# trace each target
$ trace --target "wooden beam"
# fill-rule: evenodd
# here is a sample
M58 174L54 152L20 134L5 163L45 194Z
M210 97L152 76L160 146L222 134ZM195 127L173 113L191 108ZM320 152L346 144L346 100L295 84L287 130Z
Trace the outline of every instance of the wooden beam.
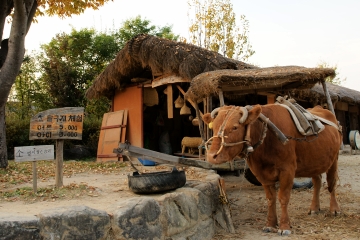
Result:
M198 167L206 169L223 170L231 170L231 169L235 170L244 169L245 159L237 160L232 163L228 162L220 164L212 164L206 161L187 158L179 157L174 156L154 151L148 149L140 148L135 146L129 145L123 143L119 143L119 148L113 150L114 153L121 154L130 157L140 158L144 158L158 163L172 164L176 165L178 164L182 165Z
M164 75L154 79L152 82L152 86L153 88L167 84L172 84L182 82L190 82L190 81L179 76L173 75Z
M173 118L173 93L172 84L167 84L167 106L168 118L171 119Z

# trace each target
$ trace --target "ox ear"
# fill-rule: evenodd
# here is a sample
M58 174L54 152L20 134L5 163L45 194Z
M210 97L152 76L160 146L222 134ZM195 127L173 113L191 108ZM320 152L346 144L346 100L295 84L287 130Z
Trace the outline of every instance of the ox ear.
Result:
M205 123L208 124L212 121L211 114L209 113L205 113L207 114L204 114L202 118Z
M260 105L256 105L249 111L248 112L248 117L246 121L245 120L245 125L247 125L253 123L259 116L262 111L261 107Z

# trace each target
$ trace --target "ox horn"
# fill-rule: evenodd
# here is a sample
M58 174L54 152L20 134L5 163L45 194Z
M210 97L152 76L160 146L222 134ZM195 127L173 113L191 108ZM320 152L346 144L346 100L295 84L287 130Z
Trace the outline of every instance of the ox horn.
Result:
M248 116L248 112L246 108L244 107L240 107L241 112L242 110L243 116L240 118L239 123L242 124L246 121L246 120Z
M220 109L220 107L216 108L211 112L211 118L214 119L216 114L217 114Z

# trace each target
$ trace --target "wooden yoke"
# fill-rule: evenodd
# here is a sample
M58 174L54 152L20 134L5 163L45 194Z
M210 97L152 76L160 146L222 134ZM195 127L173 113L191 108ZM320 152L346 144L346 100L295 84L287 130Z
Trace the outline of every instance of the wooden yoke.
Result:
M266 123L269 128L274 132L277 137L281 142L284 145L286 145L288 142L289 141L287 137L271 122L269 118L268 118L264 115L261 113L260 112L259 118L262 122ZM247 110L251 110L253 107L249 105L246 106Z

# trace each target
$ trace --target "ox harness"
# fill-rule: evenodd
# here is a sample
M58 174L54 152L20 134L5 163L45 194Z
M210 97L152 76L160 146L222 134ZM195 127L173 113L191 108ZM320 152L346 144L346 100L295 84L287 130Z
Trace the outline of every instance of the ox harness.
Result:
M277 100L278 100L276 104L286 108L289 112L298 130L305 138L297 138L289 136L285 136L270 120L261 113L258 119L262 122L262 128L261 132L260 137L257 143L252 146L251 143L250 130L251 126L249 123L246 127L245 131L246 133L243 141L232 143L226 143L224 139L229 137L224 135L224 129L229 119L234 112L239 109L234 106L231 106L231 109L228 109L225 114L225 118L216 136L211 137L205 144L205 148L208 152L208 146L211 140L215 138L221 138L220 148L215 155L217 155L222 151L224 146L227 147L243 144L247 145L245 146L240 154L244 157L247 158L249 154L262 144L266 136L267 131L268 127L272 130L281 142L285 145L290 140L311 142L317 139L318 135L325 127L322 123L335 127L341 134L342 130L341 125L332 122L328 120L312 114L297 104L294 104L295 100L289 101L282 97L278 97ZM244 108L247 110L250 110L254 107L248 105ZM314 136L316 137L310 140L307 137L310 136Z
M229 119L236 109L236 107L231 105L231 109L227 110L225 114L225 118L222 124L219 129L217 135L212 137L205 143L205 147L208 152L208 146L213 138L220 138L221 140L220 147L216 154L217 155L221 152L224 146L226 147L238 145L244 143L246 146L246 148L243 148L241 154L245 154L246 156L263 143L263 141L266 136L267 128L267 124L269 120L267 117L267 121L263 121L263 125L262 132L261 136L258 142L253 146L251 145L250 128L251 125L249 123L246 127L245 133L246 132L244 140L242 141L237 142L233 143L226 143L225 140L228 136L224 136L224 129ZM252 106L246 106L247 110L251 110Z

